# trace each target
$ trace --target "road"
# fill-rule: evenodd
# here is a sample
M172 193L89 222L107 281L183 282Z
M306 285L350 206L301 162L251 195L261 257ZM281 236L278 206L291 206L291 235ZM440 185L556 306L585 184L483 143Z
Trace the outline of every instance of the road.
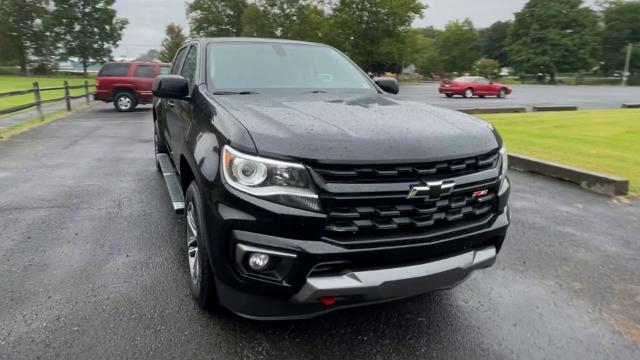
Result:
M640 103L640 87L602 86L565 86L561 85L555 86L533 85L513 85L514 92L505 99L498 99L494 97L481 99L477 98L466 99L462 97L455 97L450 99L438 93L438 84L425 84L421 85L405 85L401 86L399 98L428 103L434 105L454 109L484 108L495 107L527 107L551 105L570 105L577 106L581 109L597 109L620 108L623 103Z
M173 214L162 179L154 168L151 115L149 110L120 115L107 105L96 105L88 110L38 128L0 144L0 359L183 359L259 359L263 358L378 359L452 358L457 359L640 359L640 201L617 201L587 192L575 186L534 175L512 172L512 226L496 266L477 273L460 287L397 302L339 312L309 321L262 323L240 319L223 311L209 315L198 310L190 298L181 218Z

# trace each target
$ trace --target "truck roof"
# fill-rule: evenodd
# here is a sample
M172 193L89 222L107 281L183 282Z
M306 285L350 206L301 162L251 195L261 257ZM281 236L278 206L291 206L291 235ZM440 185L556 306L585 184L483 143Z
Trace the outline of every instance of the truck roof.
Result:
M325 44L312 42L293 40L270 38L241 37L214 37L210 38L195 38L190 41L196 41L204 43L219 43L228 42L267 43L275 43L296 44L315 45L319 45L326 46Z

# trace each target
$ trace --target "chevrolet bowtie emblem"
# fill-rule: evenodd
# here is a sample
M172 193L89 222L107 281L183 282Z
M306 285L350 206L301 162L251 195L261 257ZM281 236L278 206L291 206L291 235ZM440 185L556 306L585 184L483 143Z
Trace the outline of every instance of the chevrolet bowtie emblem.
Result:
M429 181L424 185L412 186L407 196L407 199L422 198L434 199L438 199L443 196L451 194L455 186L455 182L451 181Z

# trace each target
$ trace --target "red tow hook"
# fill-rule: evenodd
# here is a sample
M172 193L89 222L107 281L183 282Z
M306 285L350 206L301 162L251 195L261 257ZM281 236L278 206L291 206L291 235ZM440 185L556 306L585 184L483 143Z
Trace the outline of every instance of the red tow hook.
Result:
M327 306L331 306L331 305L335 304L336 300L336 298L334 297L323 297L319 299L321 303L322 303Z

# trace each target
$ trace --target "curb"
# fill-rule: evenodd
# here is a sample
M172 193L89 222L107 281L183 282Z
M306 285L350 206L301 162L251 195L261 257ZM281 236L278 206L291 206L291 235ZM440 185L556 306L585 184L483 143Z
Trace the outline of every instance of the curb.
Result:
M628 195L629 181L625 179L592 172L585 170L571 167L541 160L521 155L509 154L509 168L517 170L531 172L560 179L580 185L583 188L593 192L610 196Z
M531 109L535 112L556 111L577 111L579 107L575 106L535 106Z
M524 113L528 110L524 107L511 107L507 108L483 108L463 109L456 110L467 114L484 114L507 113Z
M622 108L640 108L640 103L626 103L621 105Z

